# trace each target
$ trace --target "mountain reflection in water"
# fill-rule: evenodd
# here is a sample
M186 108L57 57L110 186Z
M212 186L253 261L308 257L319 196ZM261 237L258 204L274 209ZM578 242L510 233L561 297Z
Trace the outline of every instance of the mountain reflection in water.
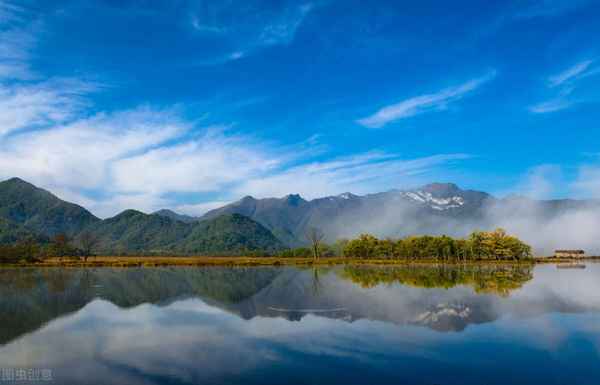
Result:
M378 377L380 383L480 383L483 370L488 383L527 382L529 371L550 378L563 378L569 383L593 383L600 379L596 362L599 356L600 265L590 264L586 270L558 270L555 266L505 265L469 265L343 266L324 269L270 268L196 268L0 269L0 367L29 368L53 368L59 383L80 383L83 377L89 383L280 383L281 375L290 383L330 382L367 383L370 375ZM518 365L524 377L514 378L501 367ZM545 365L553 361L554 367L540 374L534 364ZM585 377L578 375L576 370L586 369Z

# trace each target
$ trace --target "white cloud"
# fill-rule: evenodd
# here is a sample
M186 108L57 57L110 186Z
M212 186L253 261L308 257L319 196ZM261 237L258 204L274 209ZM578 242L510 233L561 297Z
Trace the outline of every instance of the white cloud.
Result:
M279 165L282 159L262 146L242 137L226 136L220 133L209 132L198 139L187 141L177 145L157 148L140 155L120 160L112 165L114 188L120 191L142 192L142 191L159 193L167 191L174 192L196 192L217 191L231 183L261 175Z
M531 198L540 199L550 199L559 187L563 185L563 174L562 169L559 165L544 164L532 168L528 170L522 182L517 186L516 190L521 194Z
M445 154L413 159L402 159L397 154L365 153L342 158L319 162L306 163L298 166L282 169L274 173L245 181L236 188L237 195L253 195L259 197L281 196L292 193L299 193L306 198L314 198L337 194L349 191L360 193L379 191L396 187L403 184L412 184L423 174L428 174L437 168L446 166L450 163L469 158L467 154Z
M232 2L216 2L202 5L199 9L192 10L190 20L193 30L204 37L218 40L226 51L198 62L199 65L217 65L242 58L264 47L290 44L294 40L297 30L314 7L312 3L299 4L295 2L282 2L274 7L266 9L247 1L243 5Z
M361 125L371 128L380 128L391 122L401 119L432 111L437 111L445 109L449 103L455 102L461 99L478 88L483 84L495 77L496 73L493 71L482 77L476 78L469 81L458 86L447 88L432 94L427 94L411 98L395 104L382 108L372 115L357 121Z
M185 213L192 216L200 216L211 210L219 208L231 203L231 201L221 200L217 200L196 204L188 204L178 205L173 208L174 211L178 213Z
M23 8L17 5L12 2L2 0L0 3L0 23L4 23L8 21L12 21L18 19L19 15L23 12Z
M199 15L192 14L190 19L193 29L199 32L203 33L218 34L222 34L227 32L226 28L220 26L203 24L202 20L197 16Z
M171 201L156 194L148 193L137 193L133 194L121 193L113 193L106 199L92 200L84 206L95 214L104 218L109 217L128 209L134 209L146 213L151 213L168 206L172 204Z
M28 80L34 77L30 70L27 62L31 55L31 50L36 42L34 32L40 29L39 23L26 23L24 20L25 11L22 7L9 2L0 1L0 82L10 79Z
M99 114L89 118L77 120L68 124L53 126L47 129L17 133L6 138L0 144L0 176L6 177L19 176L32 182L47 187L63 187L71 189L106 189L111 182L109 164L124 157L142 151L164 142L185 131L188 127L178 120L169 111L158 111L147 108L119 112L112 114Z
M297 30L305 18L313 8L313 4L305 4L300 6L287 9L284 15L279 19L277 19L265 25L259 35L259 40L261 44L266 45L289 44L293 39Z
M20 83L7 85L0 83L0 137L16 131L40 126L63 123L71 119L86 105L81 96L94 90L97 86L72 79L56 79L49 81L32 84L24 84Z
M244 57L245 55L246 54L242 51L238 51L234 52L229 55L229 59L232 60L237 60Z
M34 33L40 29L37 23L24 23L20 16L24 11L21 7L5 2L0 2L0 137L21 130L35 128L42 126L63 123L72 118L85 105L82 96L95 90L97 85L84 82L77 79L57 78L42 80L30 70L29 63L31 52L37 40Z
M28 68L20 63L16 62L7 61L3 62L0 61L0 80L8 78L14 78L26 80L31 79L32 75Z
M452 162L468 158L465 154L439 155L409 160L403 159L393 154L367 153L320 162L310 162L311 152L303 152L303 144L296 146L296 156L287 155L288 147L268 146L240 136L227 136L222 132L216 133L210 131L203 136L180 144L153 149L137 156L121 159L111 164L112 188L121 193L146 193L160 196L166 193L179 192L203 193L208 192L217 193L226 198L194 204L177 204L173 202L162 207L173 207L176 211L193 215L198 215L248 194L260 197L282 196L292 193L299 193L312 198L351 190L359 192L381 188L391 189L398 183L414 180L423 174ZM161 207L152 207L152 211Z
M595 199L600 199L600 166L596 165L585 165L580 168L578 174L577 178L573 185L573 189L576 193L581 195L585 197L591 197Z
M14 28L11 28L0 31L0 60L5 61L5 60L22 61L29 57L29 51L34 43L35 39L30 33L25 30Z
M549 77L548 82L550 87L555 87L560 85L570 80L575 79L580 75L586 71L593 62L592 60L585 60L577 64L558 74Z
M556 98L558 99L553 99L545 102L539 103L530 107L529 110L534 113L539 114L554 112L562 110L569 108L573 103L563 98Z
M391 188L455 161L468 158L463 154L440 155L408 160L393 154L367 153L318 162L309 160L314 156L324 154L306 151L303 142L296 146L275 146L221 130L210 129L191 139L186 139L190 125L180 120L172 111L142 108L110 114L102 114L41 130L16 133L0 143L0 178L18 176L57 193L61 197L82 205L101 217L111 216L127 208L150 212L166 207L173 207L179 212L198 215L249 193L260 197L284 195L299 192L309 198L348 191L364 192L370 189ZM221 199L193 204L188 204L176 198L166 198L172 193L204 193L218 194Z
M600 73L600 69L592 67L594 60L584 60L559 73L548 77L547 82L547 87L551 89L558 88L558 95L549 100L539 103L529 107L529 111L536 114L541 114L554 112L564 110L571 107L582 100L574 100L571 96L575 89L577 83L583 79Z

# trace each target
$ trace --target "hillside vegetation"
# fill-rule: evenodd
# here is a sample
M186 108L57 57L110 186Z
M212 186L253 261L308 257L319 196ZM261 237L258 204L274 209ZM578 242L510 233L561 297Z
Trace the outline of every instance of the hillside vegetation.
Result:
M238 214L226 214L202 221L183 221L167 216L163 213L147 214L134 210L127 210L114 217L103 220L97 218L80 206L63 201L46 191L17 178L0 182L0 258L6 262L14 262L20 260L30 261L38 259L59 256L85 257L94 254L133 255L151 254L206 255L234 255L254 253L274 253L285 246L266 228L249 218Z

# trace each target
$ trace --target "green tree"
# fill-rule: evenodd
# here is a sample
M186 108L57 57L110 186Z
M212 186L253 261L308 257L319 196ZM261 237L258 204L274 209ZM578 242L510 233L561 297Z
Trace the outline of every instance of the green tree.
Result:
M348 257L361 258L367 259L368 258L374 258L376 255L376 251L378 243L378 239L371 235L367 234L361 234L358 239L350 240L344 249L344 256Z

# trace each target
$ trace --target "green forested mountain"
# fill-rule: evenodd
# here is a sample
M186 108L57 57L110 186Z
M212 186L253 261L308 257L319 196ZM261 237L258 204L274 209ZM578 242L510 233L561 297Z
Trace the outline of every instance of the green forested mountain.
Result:
M160 213L148 214L133 210L127 210L114 217L103 220L97 218L84 208L61 200L47 191L39 188L18 178L14 178L0 183L0 244L10 244L26 239L47 239L63 233L76 245L80 245L84 236L93 240L93 251L97 253L139 254L146 253L171 254L237 254L250 251L273 251L283 247L282 243L267 229L253 220L238 214L227 214L201 222L186 222Z
M183 222L188 223L190 223L198 221L198 218L191 216L177 213L171 210L166 209L162 209L155 212L153 214L159 215L165 217Z
M284 247L266 228L251 219L237 214L220 216L213 219L199 223L186 223L155 214L146 214L133 210L128 210L118 215L100 222L89 230L98 238L98 249L105 253L137 253L146 252L163 254L167 253L209 255L222 254L237 254L250 251L273 251Z
M62 233L72 236L78 233L86 226L99 222L100 220L81 206L61 200L52 194L18 178L13 178L0 183L0 218L10 221L33 233L51 237L57 234Z
M117 253L131 253L148 252L163 253L168 252L181 241L187 237L191 230L191 226L182 222L157 215L150 215L134 210L126 210L118 215L99 222L88 230L98 238L98 249L104 252Z
M265 251L275 251L284 247L282 243L267 229L263 226L249 218L239 214L225 214L213 219L194 224L189 235L174 248L187 254L196 254L200 253L211 254L219 254L228 253L239 254L245 252L258 250Z
M23 239L39 238L43 238L43 237L30 231L29 231L22 226L18 224L4 218L0 218L0 244L8 244L16 242Z

